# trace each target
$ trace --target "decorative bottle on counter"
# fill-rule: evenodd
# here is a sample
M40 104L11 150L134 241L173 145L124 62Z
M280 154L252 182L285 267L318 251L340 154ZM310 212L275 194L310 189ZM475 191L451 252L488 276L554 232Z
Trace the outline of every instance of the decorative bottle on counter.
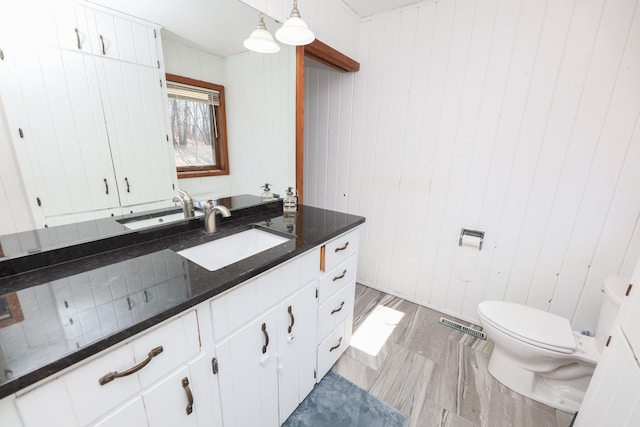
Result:
M288 187L285 198L283 200L283 210L284 214L291 213L295 214L297 210L297 197L294 195L292 187Z
M269 183L265 183L265 185L260 187L264 189L264 191L261 196L262 200L265 201L273 200L274 198L273 194L269 186L270 185Z

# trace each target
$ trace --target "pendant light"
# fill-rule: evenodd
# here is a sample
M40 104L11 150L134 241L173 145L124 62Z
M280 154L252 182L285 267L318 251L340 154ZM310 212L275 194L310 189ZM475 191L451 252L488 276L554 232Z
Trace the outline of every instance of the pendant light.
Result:
M275 41L271 35L267 30L264 21L264 14L259 14L259 21L256 29L251 33L250 37L243 42L243 45L249 50L260 53L274 53L280 51L280 46Z
M309 44L315 40L315 35L308 27L305 22L301 19L299 11L297 7L297 0L294 0L290 17L285 21L281 28L276 31L276 38L281 42L285 44L299 46Z

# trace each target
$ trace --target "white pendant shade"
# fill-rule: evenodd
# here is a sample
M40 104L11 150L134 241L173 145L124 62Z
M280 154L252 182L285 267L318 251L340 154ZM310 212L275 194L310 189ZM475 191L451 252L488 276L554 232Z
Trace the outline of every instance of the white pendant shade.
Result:
M315 35L301 18L297 6L297 0L294 0L294 5L290 17L285 22L281 28L276 31L276 38L281 42L290 45L300 46L309 44L315 40Z
M260 53L274 53L280 51L280 46L275 41L271 35L267 30L262 16L261 14L257 28L251 33L250 37L243 42L243 45L249 50Z

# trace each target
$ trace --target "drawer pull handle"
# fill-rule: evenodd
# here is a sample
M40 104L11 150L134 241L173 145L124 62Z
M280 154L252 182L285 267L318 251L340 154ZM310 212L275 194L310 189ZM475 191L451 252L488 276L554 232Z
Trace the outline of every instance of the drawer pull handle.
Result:
M103 179L105 186L105 192L108 196L109 192L109 188L108 183L106 178Z
M292 306L290 305L287 310L290 317L290 324L288 327L288 333L291 333L295 322L295 320L294 316L292 312Z
M261 328L264 335L265 341L265 343L262 348L262 352L263 354L266 353L268 345L269 345L269 335L268 335L266 323L263 323Z
M340 347L343 337L340 337L339 341L338 342L335 346L331 347L329 351L331 352L335 350Z
M143 361L137 365L125 371L121 372L111 372L105 375L99 379L99 384L104 385L112 381L117 378L124 377L135 373L143 368L156 356L163 352L163 346L159 346L154 348L148 353L148 357Z
M81 50L82 49L80 37L78 28L74 28L75 32L77 41L77 48Z
M188 403L186 407L186 411L187 415L190 415L193 411L193 401L194 403L193 395L189 387L189 381L187 377L186 377L182 379L182 386L185 391L187 398Z
M338 308L334 309L331 311L331 315L332 315L342 310L343 307L345 303L343 300L340 304L340 306Z
M344 245L344 246L336 248L335 251L335 253L339 252L343 250L346 250L348 248L349 242L346 242Z
M126 189L127 193L130 193L130 185L128 179L128 177L126 177L124 178L126 185Z
M347 272L347 269L344 269L342 273L342 274L339 275L334 277L333 280L334 282L343 278L344 278Z
M99 38L101 46L101 51L102 55L106 55L105 43L104 40L103 35L99 35Z

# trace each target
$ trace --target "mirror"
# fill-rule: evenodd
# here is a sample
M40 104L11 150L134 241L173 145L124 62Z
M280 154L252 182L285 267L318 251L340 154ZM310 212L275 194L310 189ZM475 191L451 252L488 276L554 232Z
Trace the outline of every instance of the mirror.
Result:
M295 184L295 48L283 45L280 53L268 55L247 52L241 43L257 26L258 12L238 0L186 0L179 2L171 0L95 0L93 3L163 26L162 34L165 71L224 85L226 92L230 176L181 179L177 185L196 197L203 195L214 198L239 194L261 194L260 186L266 182L272 183L276 193L284 193L284 188ZM46 222L35 221L35 226L25 226L32 214L23 181L17 164L4 165L16 156L4 118L0 116L0 151L4 160L0 160L0 200L5 197L9 212L0 216L0 235L42 228ZM278 25L272 19L265 18L267 27L273 35ZM76 222L96 218L88 214L77 214ZM4 105L5 112L11 106Z

